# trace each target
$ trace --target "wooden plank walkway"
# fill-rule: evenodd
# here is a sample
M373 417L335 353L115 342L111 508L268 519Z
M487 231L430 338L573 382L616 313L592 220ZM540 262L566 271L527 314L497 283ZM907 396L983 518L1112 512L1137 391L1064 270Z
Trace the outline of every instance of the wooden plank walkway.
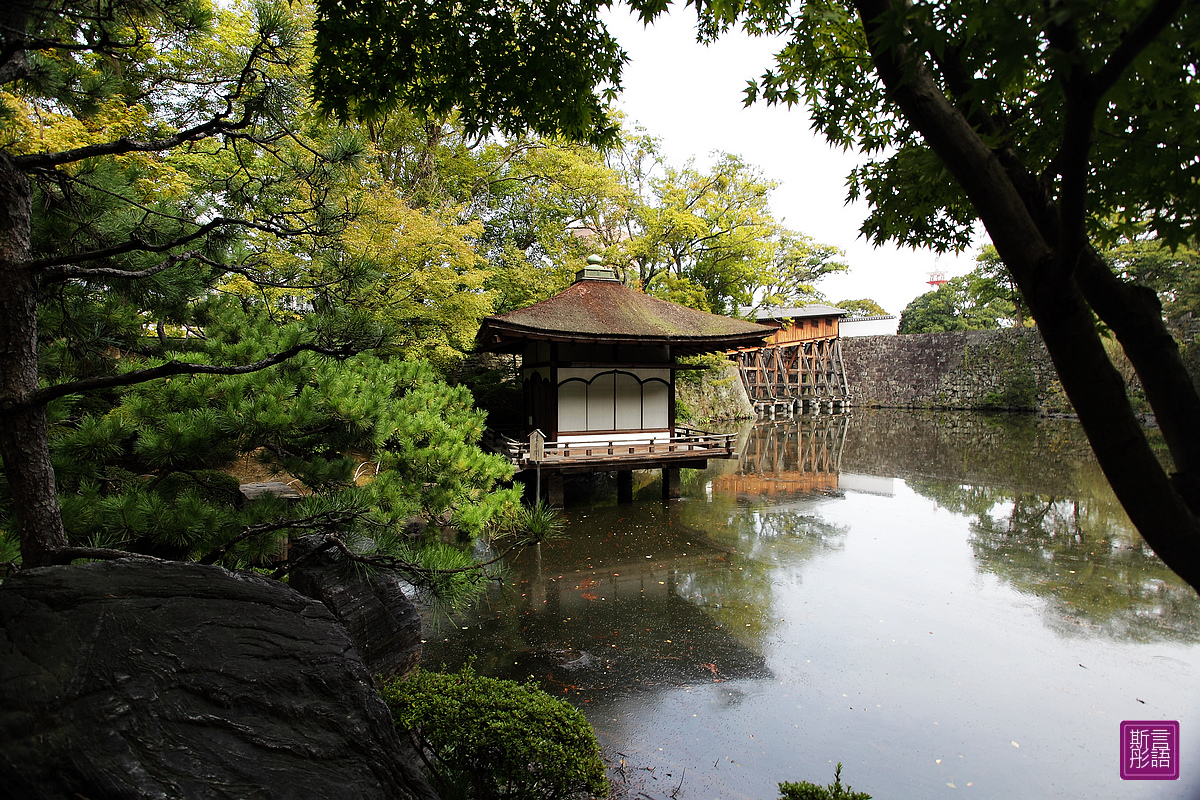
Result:
M522 441L491 430L486 431L481 443L485 450L505 455L519 471L536 468L539 464L544 469L572 472L577 471L611 471L669 466L676 462L691 462L718 458L723 459L737 458L735 447L736 433L720 434L677 427L669 439L655 439L607 440L599 437L594 441L580 442L547 441L544 445L544 453L541 462L532 459L529 441Z

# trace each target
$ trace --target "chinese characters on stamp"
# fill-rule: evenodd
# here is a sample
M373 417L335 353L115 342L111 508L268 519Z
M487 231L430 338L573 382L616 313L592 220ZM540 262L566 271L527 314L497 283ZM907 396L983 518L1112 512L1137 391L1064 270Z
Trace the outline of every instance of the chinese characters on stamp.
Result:
M1125 780L1176 780L1179 776L1179 748L1180 726L1178 721L1139 721L1122 721L1120 730L1121 740L1121 778Z

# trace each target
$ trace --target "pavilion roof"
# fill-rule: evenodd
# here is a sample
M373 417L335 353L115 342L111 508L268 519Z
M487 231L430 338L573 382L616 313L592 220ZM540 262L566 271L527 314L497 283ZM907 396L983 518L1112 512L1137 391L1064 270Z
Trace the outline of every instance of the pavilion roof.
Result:
M653 297L625 286L617 280L584 277L557 295L528 307L483 319L477 339L478 349L495 352L518 352L531 340L583 343L670 345L676 355L693 355L755 345L774 332L775 328L693 309Z

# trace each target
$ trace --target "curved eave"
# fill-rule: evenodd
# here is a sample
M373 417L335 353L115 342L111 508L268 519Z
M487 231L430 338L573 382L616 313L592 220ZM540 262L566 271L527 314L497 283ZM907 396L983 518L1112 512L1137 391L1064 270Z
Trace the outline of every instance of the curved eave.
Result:
M774 332L773 328L755 332L701 336L657 336L629 335L617 333L596 334L592 333L584 334L536 329L513 325L497 324L495 320L486 320L477 337L477 350L495 352L520 353L528 342L539 341L579 344L610 344L663 345L670 347L675 356L684 356L723 351L757 345Z

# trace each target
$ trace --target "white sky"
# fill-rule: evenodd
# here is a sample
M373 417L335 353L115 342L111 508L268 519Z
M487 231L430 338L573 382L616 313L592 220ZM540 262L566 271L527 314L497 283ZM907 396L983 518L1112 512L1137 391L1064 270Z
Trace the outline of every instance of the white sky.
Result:
M661 16L648 30L621 5L603 15L609 28L631 58L623 77L624 92L616 105L635 123L660 140L668 162L679 166L692 157L700 169L711 165L714 150L737 154L779 184L772 197L771 209L788 227L845 250L851 271L822 280L817 287L832 301L870 297L897 316L913 298L929 290L927 273L938 268L951 277L968 273L974 267L974 250L958 256L886 246L874 249L858 232L868 208L864 202L846 205L845 178L861 157L832 148L809 128L806 114L799 108L770 107L760 103L744 109L741 94L748 80L764 73L774 52L770 41L731 33L707 48L695 41L694 9L674 5L670 14Z

